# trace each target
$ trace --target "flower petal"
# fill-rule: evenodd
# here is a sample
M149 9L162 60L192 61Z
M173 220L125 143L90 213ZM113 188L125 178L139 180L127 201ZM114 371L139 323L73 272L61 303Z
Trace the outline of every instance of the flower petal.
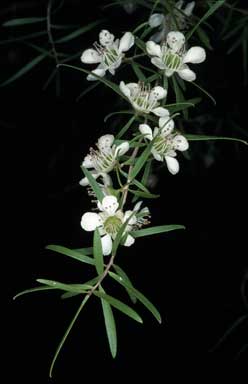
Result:
M139 125L139 129L141 133L141 134L145 135L146 138L150 140L154 139L153 138L152 130L150 126L146 124L141 124Z
M101 45L105 47L109 46L109 45L113 44L114 40L114 35L112 34L107 30L102 30L99 35L99 40Z
M195 6L195 1L191 1L191 2L187 4L183 11L186 16L190 17L192 14L193 10Z
M134 44L134 37L132 33L130 32L126 32L120 40L119 49L119 51L120 53L128 51Z
M154 57L151 59L151 63L160 69L164 70L165 69L165 65L161 59L157 57Z
M112 195L107 195L109 196L105 196L102 201L102 210L106 212L110 215L114 215L119 206L119 205L118 201L116 197Z
M183 46L185 42L185 38L183 34L180 32L176 31L172 31L168 33L167 38L167 43L171 49L175 52L181 51L180 50Z
M130 217L133 213L133 211L130 210L126 211L123 219L123 220L125 223L128 219L128 225L131 231L131 226L135 224L136 224L137 220L136 216L134 214L131 219Z
M154 108L152 111L155 115L161 117L168 116L168 110L166 108L160 107L156 107L158 108Z
M114 136L110 134L108 134L101 136L98 140L98 148L103 152L109 152L110 149L114 141Z
M133 209L133 211L138 212L139 211L141 206L143 202L144 201L140 201L136 203Z
M123 81L121 81L119 87L123 94L129 99L131 95L131 92L129 88Z
M87 177L84 177L84 178L80 180L79 184L82 186L86 186L89 185L89 182ZM98 178L100 174L99 173L95 171L91 171L91 175L95 178L93 179L97 179Z
M101 173L101 176L105 187L112 186L112 178L106 173Z
M159 120L159 126L161 129L161 133L163 136L167 136L168 135L173 131L174 127L174 120L169 117L171 116L164 116L166 117L161 117Z
M155 100L160 100L166 97L167 95L167 90L164 88L160 86L156 86L151 90L150 97L157 99Z
M167 167L170 173L174 175L178 173L179 171L179 164L176 158L168 156L165 156L165 160L167 164Z
M175 71L172 69L166 69L165 71L165 75L168 77L172 76Z
M189 81L194 81L196 78L196 74L185 65L186 66L182 69L178 71L179 76L184 80Z
M185 0L180 0L176 2L175 6L177 9L181 9L183 5L184 1Z
M162 162L163 161L163 157L153 148L152 147L151 152L156 160Z
M155 13L151 15L148 21L148 23L151 28L155 28L159 26L163 23L164 19L164 15L159 13Z
M148 41L146 44L146 49L149 55L154 56L161 57L162 54L160 45L157 44L153 41Z
M125 141L127 142L124 142L117 146L115 152L115 157L117 156L121 156L125 154L129 149L129 142Z
M82 166L86 168L94 168L94 163L91 155L88 154L87 157L86 155L82 163Z
M150 37L150 41L154 41L155 43L159 43L163 40L165 39L165 34L166 36L167 29L164 29L164 27L161 31L157 32Z
M133 244L134 244L135 240L132 236L128 234L125 242L124 245L125 246L129 247L130 246Z
M176 135L173 140L173 145L174 149L181 151L185 151L189 148L189 144L186 138L182 135Z
M81 60L83 63L90 64L100 63L101 61L101 56L96 50L92 49L88 49L84 51L81 56Z
M96 213L92 212L87 212L82 216L81 223L81 227L86 231L93 231L98 227L102 225L102 220L100 216Z
M92 73L91 75L90 73L87 77L87 80L90 81L96 81L99 79L93 75L92 74L94 74L94 72L97 76L104 77L106 72L105 69L101 68L97 68L94 70L90 72Z
M183 58L183 63L192 63L196 64L205 61L206 57L206 51L202 47L194 46L196 47L191 47L186 53Z
M111 254L112 248L112 239L110 235L108 234L107 234L101 238L101 242L102 246L103 255L107 255Z

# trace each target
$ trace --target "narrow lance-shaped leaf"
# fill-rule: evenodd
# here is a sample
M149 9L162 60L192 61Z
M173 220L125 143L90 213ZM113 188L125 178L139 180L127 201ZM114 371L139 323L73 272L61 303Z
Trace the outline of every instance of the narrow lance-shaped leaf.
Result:
M40 292L38 291L55 290L59 289L56 287L43 286L38 286L40 287L36 287L28 289L27 289L17 294L13 297L13 301L14 300L20 297L21 296L31 293Z
M221 7L225 2L225 0L218 0L212 5L211 5L209 9L193 28L186 34L187 39L191 39L190 38L193 34L195 31L199 26L201 24L209 18L213 13L217 11L217 9Z
M126 228L128 224L128 223L135 213L134 211L122 225L119 230L114 240L112 248L112 254L115 255L116 255L117 250L121 240L125 232Z
M120 92L119 86L109 80L108 80L103 77L101 77L89 71L79 67L74 66L67 64L59 64L58 67L66 67L83 72L86 74L90 74L100 81L115 92L124 99L128 101L127 99L121 91Z
M96 26L103 22L103 20L97 20L85 26L78 29L77 29L69 34L62 37L55 41L55 43L64 43L69 41L80 36L85 33L92 29Z
M104 270L103 254L102 249L101 239L98 228L94 231L93 248L93 250L94 254L95 264L98 275L102 275L102 274Z
M132 116L129 120L122 128L118 133L116 136L116 139L120 139L127 131L130 128L132 124L135 120L136 116L134 116L136 115Z
M153 139L147 146L146 148L136 162L135 165L132 170L130 174L130 179L132 180L136 177L143 167L147 160L151 152L151 150L153 143Z
M113 264L113 268L119 276L122 279L126 281L129 285L133 286L133 285L130 279L127 275L125 271L119 266L115 264ZM127 292L130 298L133 303L136 303L137 300L135 296L131 293L129 289L126 289Z
M127 305L119 300L103 292L99 291L94 291L94 295L100 298L101 298L120 311L134 320L140 323L144 323L143 322L141 318L137 313L137 312Z
M7 27L20 26L30 24L32 24L45 21L47 19L43 17L42 18L38 17L28 17L26 18L18 18L12 19L3 23L2 26Z
M131 65L133 70L135 74L140 81L146 82L146 77L140 68L138 64L133 61L132 60Z
M148 236L156 234L163 233L167 232L181 229L185 229L186 228L182 225L163 225L161 226L157 226L143 229L135 231L132 231L130 234L134 237L136 238L141 237Z
M116 281L131 292L153 315L157 320L160 324L162 322L160 313L158 311L154 305L140 292L135 288L132 286L131 286L125 281L119 277L119 276L112 272L109 272L109 275Z
M92 175L90 171L88 171L85 167L81 166L82 169L90 184L92 188L95 193L98 200L99 201L101 202L104 196L102 191L98 184Z
M79 292L84 293L85 291L86 290L91 289L91 286L87 284L67 284L56 281L44 279L37 279L36 281L40 283L48 286L55 287L58 289L70 292Z
M190 141L201 141L218 140L224 140L240 142L246 145L248 145L248 142L244 140L236 138L229 137L213 136L204 135L190 134L185 134L185 137Z
M11 83L19 78L28 72L37 65L43 60L47 57L47 54L42 54L36 57L28 63L12 76L1 84L0 85L1 86L5 86Z
M115 358L117 353L117 337L116 326L114 317L113 312L109 303L103 299L101 297L101 303L104 317L105 327L109 345L112 357ZM102 287L100 287L100 289L103 294L105 293Z
M58 346L52 361L49 372L49 376L51 379L53 371L53 370L55 363L64 344L69 334L79 315L89 298L90 297L86 295L84 299L80 305L75 315L69 325L61 341Z
M93 258L86 256L82 253L80 251L74 250L58 245L49 245L45 247L47 248L45 249L51 250L55 252L59 253L77 260L84 263L88 264L95 265L95 261Z

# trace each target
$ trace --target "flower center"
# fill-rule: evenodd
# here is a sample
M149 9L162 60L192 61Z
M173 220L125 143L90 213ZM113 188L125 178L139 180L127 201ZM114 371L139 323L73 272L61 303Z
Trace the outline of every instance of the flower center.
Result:
M121 219L115 216L109 216L104 223L104 228L107 233L113 236L115 236L118 232L120 229L122 225L122 223Z
M166 68L175 71L177 71L180 67L182 63L182 59L180 55L180 54L174 52L170 49L166 47L163 47L163 54L162 58L164 65L165 63Z
M113 151L110 149L109 151L105 152L99 150L95 150L91 148L90 153L92 160L94 164L94 168L97 170L95 171L107 173L113 170L113 169L115 165L116 161Z
M119 60L121 56L118 51L114 48L112 47L108 47L110 48L105 48L103 52L103 63L108 67L110 67L115 64Z
M157 104L157 99L156 95L151 91L150 84L146 85L142 82L138 84L138 86L137 90L135 90L133 95L131 95L131 98L137 109L140 110L145 113L149 113Z
M159 155L164 155L167 151L169 148L169 143L166 137L160 136L159 134L154 140L153 146L157 153L161 154Z

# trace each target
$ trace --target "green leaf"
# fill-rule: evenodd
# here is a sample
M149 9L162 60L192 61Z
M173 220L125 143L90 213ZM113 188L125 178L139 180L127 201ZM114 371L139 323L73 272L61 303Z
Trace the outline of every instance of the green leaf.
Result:
M98 228L94 231L93 247L95 263L96 268L98 275L102 275L102 274L104 270L103 253L102 248L101 239Z
M47 31L39 31L41 32L37 32L20 36L15 38L12 38L0 41L0 45L8 44L14 42L21 41L38 37L42 36L47 35Z
M155 199L160 197L160 195L156 194L149 193L137 190L133 190L129 188L129 192L133 193L136 196L149 199Z
M116 255L117 250L123 235L128 224L128 223L135 213L134 211L122 225L119 230L114 240L112 248L112 255Z
M139 66L136 62L132 61L131 64L133 70L137 77L140 81L146 82L146 77L142 71Z
M240 142L246 145L248 145L248 142L244 140L230 137L212 136L203 135L191 134L185 134L185 137L190 141L200 141L217 140L224 140Z
M142 319L141 318L137 313L136 311L135 311L130 307L119 300L109 295L104 292L94 291L94 295L101 298L120 311L139 323L143 323Z
M141 155L137 160L133 168L130 173L130 179L132 180L136 177L143 167L145 163L146 163L151 152L151 149L153 145L153 139L147 146L146 148Z
M104 196L102 191L97 182L92 175L90 171L87 171L89 170L82 166L81 167L91 186L98 200L98 201L102 202L102 200Z
M19 293L13 297L13 301L14 300L23 295L35 292L50 290L55 290L59 288L55 287L50 287L46 286L48 287L37 287L25 290Z
M84 263L92 265L95 265L95 262L93 258L86 256L83 254L82 254L80 250L74 250L58 245L49 245L45 247L47 248L45 249L51 250L64 255L72 258Z
M88 255L93 255L93 247L88 247L86 248L82 248L72 249L75 251L81 253L79 254Z
M90 297L86 295L84 299L80 305L75 315L69 325L61 341L58 346L52 361L49 372L49 376L51 379L52 375L54 366L60 352L69 334L79 315L89 298Z
M212 46L211 46L209 37L208 36L205 32L201 27L199 27L196 32L197 33L200 40L205 46L207 48L210 50L213 50Z
M108 272L111 277L125 288L129 290L153 315L160 324L162 322L160 313L158 311L154 305L140 292L137 289L130 285L119 276L112 272Z
M97 82L95 82L83 90L77 98L76 100L77 102L83 97L98 86L101 83Z
M167 232L180 229L184 229L186 228L182 225L164 225L160 226L156 226L139 230L130 232L131 235L136 238L141 237L148 236L161 233Z
M55 41L55 43L64 43L76 38L87 32L92 29L96 26L103 22L103 20L99 20L92 22L85 26L75 30L67 35L66 35Z
M133 285L131 281L123 269L119 266L115 264L113 264L113 267L116 272L120 278L124 280L128 284L133 287ZM136 297L132 294L128 288L126 290L132 302L135 304L137 301Z
M141 24L135 28L132 32L133 36L134 35L140 30L149 25L148 22L145 22Z
M43 17L28 17L26 18L18 18L12 19L3 23L2 26L6 27L21 26L23 25L32 24L45 21L47 19Z
M123 111L118 111L109 113L109 114L104 117L104 123L106 123L109 118L117 115L127 114L131 115L129 114L133 115L134 111L133 113L133 110L121 110Z
M132 116L129 120L122 128L118 133L116 136L116 139L120 139L127 131L131 126L134 121L135 121L136 117L136 115Z
M69 298L82 294L82 292L76 292L68 291L66 292L61 295L61 299L65 299ZM99 276L96 277L84 283L83 286L87 287L91 286L92 287L98 282L99 278ZM76 287L78 286L77 284Z
M214 105L216 105L216 102L214 98L204 89L200 86L194 82L192 80L191 84L192 84L197 88L200 90L210 98Z
M131 183L132 184L133 184L139 188L141 190L147 193L149 193L149 191L142 183L135 179L133 179ZM125 175L126 179L128 178L128 174L122 170L120 170L120 172L124 177Z
M111 353L112 357L115 358L117 353L117 339L116 326L114 316L111 307L108 302L103 299L101 299L102 308L104 317L105 326L108 340ZM100 287L102 293L105 293L103 289L103 288Z
M79 67L74 66L67 64L58 64L58 67L66 67L83 72L88 75L90 74L94 76L97 79L115 92L124 99L128 101L128 100L125 95L121 92L120 88L116 84L109 80L103 77L101 77L89 71Z
M86 293L84 292L87 291L87 290L93 288L89 285L85 284L67 284L52 280L42 279L37 279L36 281L44 285L65 291L72 292Z
M191 39L190 38L200 25L201 24L207 20L213 13L217 11L217 9L221 7L225 2L225 0L219 0L215 2L204 15L196 24L186 35L187 40Z
M29 62L17 72L12 76L1 84L0 85L1 86L5 86L11 83L19 78L28 72L37 65L43 60L47 57L47 54L41 54Z

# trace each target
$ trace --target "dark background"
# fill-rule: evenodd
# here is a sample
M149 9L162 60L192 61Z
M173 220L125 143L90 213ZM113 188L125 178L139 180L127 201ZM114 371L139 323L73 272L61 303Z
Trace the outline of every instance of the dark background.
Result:
M177 176L170 176L165 168L157 173L159 180L155 190L161 193L160 201L148 201L154 225L177 223L186 225L186 231L167 234L139 241L129 250L121 249L118 262L129 274L137 288L146 294L161 311L163 322L160 326L142 306L136 307L144 321L143 327L116 312L119 352L116 360L112 361L108 349L100 306L96 299L88 304L68 339L55 367L54 382L78 383L89 377L94 382L107 373L112 381L129 376L152 375L154 382L167 376L173 367L175 378L185 366L193 373L196 366L209 367L247 363L247 353L237 354L247 342L247 321L235 329L215 351L210 350L234 322L247 313L240 291L247 269L247 147L230 142L217 142L214 147L214 155L212 165L206 168L207 145L190 144L193 158L191 162L181 158L182 170ZM62 94L56 97L55 82L45 91L41 89L54 64L50 62L39 67L7 87L0 89L3 168L3 226L7 231L2 240L3 289L7 291L9 314L3 331L8 336L6 370L8 381L47 382L49 365L57 345L78 304L77 298L62 302L56 293L33 294L12 302L12 298L17 292L35 285L35 278L46 278L77 283L90 277L89 268L67 258L44 250L45 245L52 243L74 248L88 246L91 238L80 229L80 217L91 207L86 191L77 184L81 177L80 164L88 149L100 135L114 130L103 119L105 115L115 110L116 96L101 86L78 102L74 101L87 84L82 73L61 69ZM202 109L217 119L234 111L239 125L247 132L246 115L246 90L243 84L239 56L226 56L225 49L216 39L215 52L208 52L208 60L202 68L206 88L216 97L217 107L205 100ZM67 1L59 17L69 23L83 23L108 15L107 29L112 26L117 35L134 25L141 15L139 10L129 17L119 8L106 12L97 7L99 2L95 1L86 7L82 2ZM1 47L1 82L27 62L32 52L18 43ZM16 17L45 15L46 1L33 8L31 0L21 7L14 1L0 11L3 21ZM90 46L97 35L98 28L76 41L83 49ZM222 129L221 134L246 138L226 125ZM122 292L110 286L116 294L122 296ZM207 133L211 134L211 126L207 126Z

